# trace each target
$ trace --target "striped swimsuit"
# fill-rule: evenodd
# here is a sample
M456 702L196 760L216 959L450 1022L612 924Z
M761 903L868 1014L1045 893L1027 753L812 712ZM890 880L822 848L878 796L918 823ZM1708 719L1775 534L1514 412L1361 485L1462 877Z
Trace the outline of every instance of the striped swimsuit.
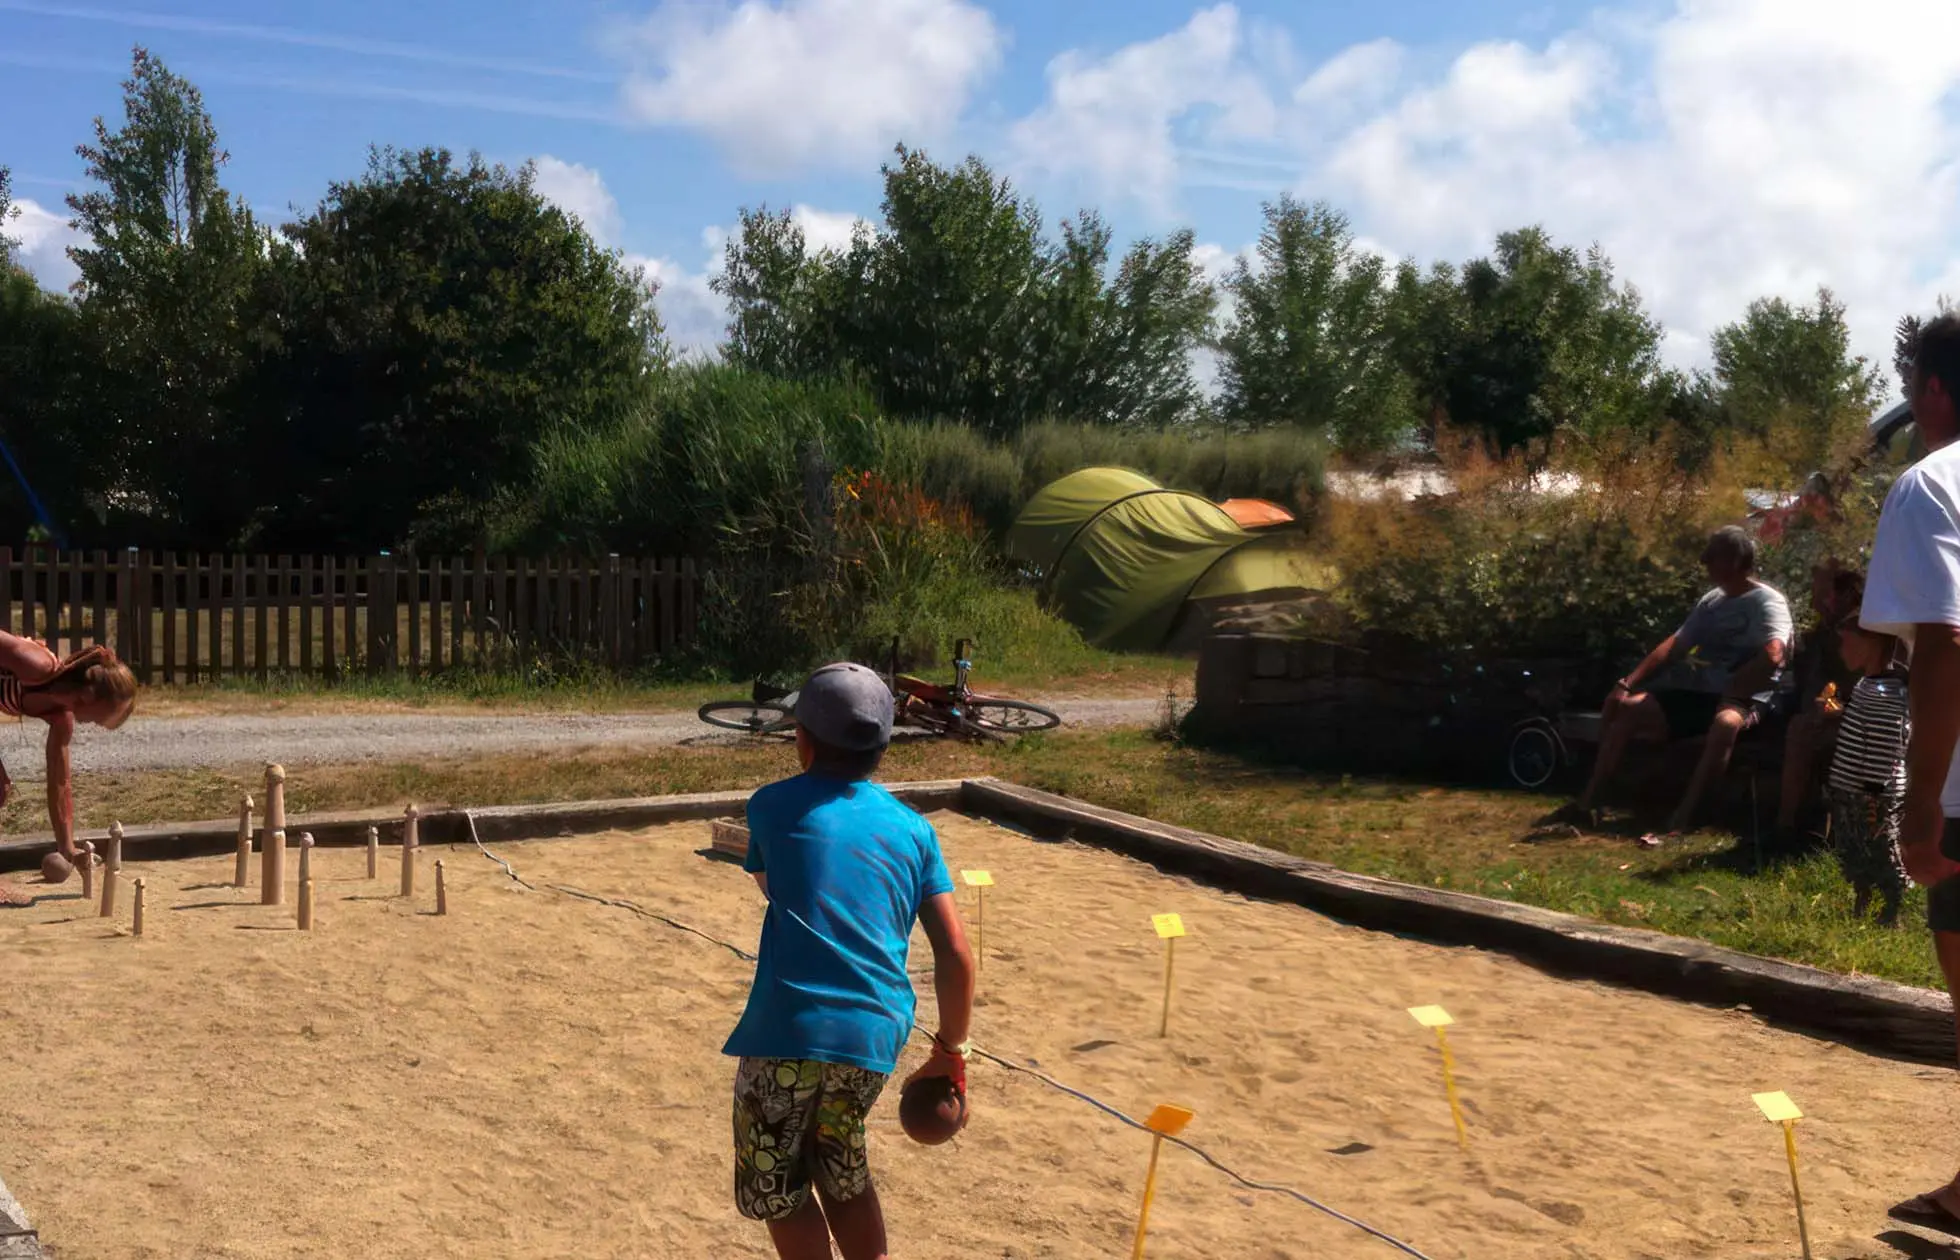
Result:
M8 671L0 670L0 714L18 718L23 716L22 707L22 685L16 676Z
M1903 892L1905 878L1897 847L1906 783L1904 756L1909 730L1909 711L1904 679L1896 675L1860 678L1843 710L1835 753L1827 781L1832 823L1832 839L1844 877L1856 887L1876 887L1892 902Z

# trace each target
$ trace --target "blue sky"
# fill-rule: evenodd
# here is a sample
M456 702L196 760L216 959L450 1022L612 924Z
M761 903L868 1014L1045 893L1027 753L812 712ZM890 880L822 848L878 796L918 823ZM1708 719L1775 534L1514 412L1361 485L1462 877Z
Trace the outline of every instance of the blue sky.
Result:
M1036 3L975 0L477 0L122 3L0 0L0 73L7 85L0 162L14 169L25 261L49 285L66 283L64 196L82 176L75 150L96 114L115 116L131 44L142 43L200 86L231 155L226 182L268 218L316 203L329 180L359 172L369 144L438 145L540 164L541 186L663 282L663 312L683 345L712 339L719 314L705 287L718 235L743 205L797 206L814 239L837 239L855 215L876 213L878 161L901 138L948 159L976 151L1034 193L1051 217L1094 204L1127 236L1191 225L1215 267L1255 239L1261 202L1287 190L1343 207L1370 246L1399 257L1459 259L1486 248L1496 230L1538 221L1574 244L1601 243L1669 325L1672 358L1702 362L1707 334L1758 295L1804 298L1827 283L1849 302L1861 349L1880 356L1897 315L1958 292L1960 5L1940 0L1629 0L1616 4L1324 0L1318 3Z

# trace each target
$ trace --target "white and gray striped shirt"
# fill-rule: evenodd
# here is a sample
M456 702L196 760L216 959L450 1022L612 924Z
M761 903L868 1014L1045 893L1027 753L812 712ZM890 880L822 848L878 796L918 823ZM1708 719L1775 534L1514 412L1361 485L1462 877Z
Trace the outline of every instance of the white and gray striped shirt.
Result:
M1895 676L1860 678L1844 709L1827 784L1834 791L1903 794L1906 784L1905 753L1909 732L1909 708L1904 680Z

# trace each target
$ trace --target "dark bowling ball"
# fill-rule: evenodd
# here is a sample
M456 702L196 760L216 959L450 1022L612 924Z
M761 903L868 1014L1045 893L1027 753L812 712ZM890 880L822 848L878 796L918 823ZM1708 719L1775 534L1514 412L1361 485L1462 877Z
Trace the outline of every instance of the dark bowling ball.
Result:
M966 1119L965 1100L947 1077L928 1077L910 1083L902 1090L899 1107L900 1122L907 1135L920 1144L934 1146L947 1142L963 1129Z

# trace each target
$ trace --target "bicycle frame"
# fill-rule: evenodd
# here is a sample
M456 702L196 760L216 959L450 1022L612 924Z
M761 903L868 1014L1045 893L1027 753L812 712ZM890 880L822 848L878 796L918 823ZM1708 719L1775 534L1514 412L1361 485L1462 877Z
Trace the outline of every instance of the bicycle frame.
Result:
M951 685L934 683L912 676L892 673L891 682L897 707L896 719L901 721L908 717L917 717L933 724L951 725L963 722L965 704L974 697L968 684L972 665L968 657L969 640L961 639L956 643L955 678ZM943 714L922 712L923 709L943 710Z

